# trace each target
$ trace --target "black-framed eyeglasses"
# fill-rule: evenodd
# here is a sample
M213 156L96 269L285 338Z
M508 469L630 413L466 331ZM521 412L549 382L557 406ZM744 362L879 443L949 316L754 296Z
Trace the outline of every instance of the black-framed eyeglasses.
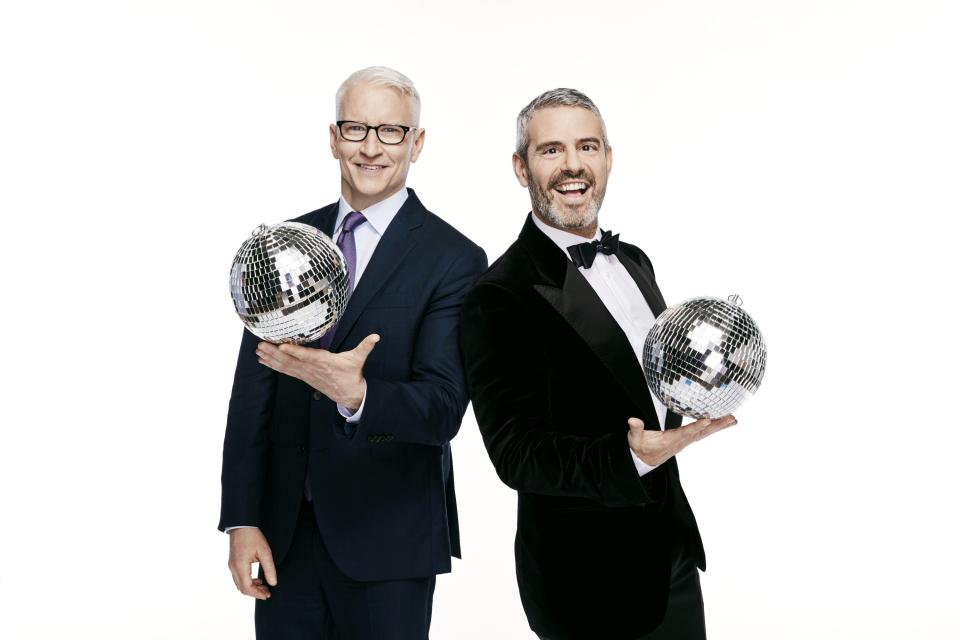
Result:
M374 130L378 138L383 144L392 145L400 144L404 140L406 133L418 127L413 127L396 124L382 124L375 126L368 125L364 123L352 121L337 121L336 124L343 138L349 141L360 142L366 139L369 130Z

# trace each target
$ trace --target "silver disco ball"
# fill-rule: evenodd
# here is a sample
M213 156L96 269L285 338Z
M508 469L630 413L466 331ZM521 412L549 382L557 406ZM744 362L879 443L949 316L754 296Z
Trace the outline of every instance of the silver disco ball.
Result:
M753 319L737 305L718 298L702 297L688 300L667 309L657 318L645 341L643 352L643 368L650 389L669 410L693 418L716 418L730 414L758 389L764 374L766 359L766 347L759 329Z
M272 226L260 225L240 248L233 261L230 277L230 289L236 312L249 330L262 339L275 343L306 343L318 339L338 321L345 306L348 293L348 271L343 255L331 239L314 227L303 223L287 222Z

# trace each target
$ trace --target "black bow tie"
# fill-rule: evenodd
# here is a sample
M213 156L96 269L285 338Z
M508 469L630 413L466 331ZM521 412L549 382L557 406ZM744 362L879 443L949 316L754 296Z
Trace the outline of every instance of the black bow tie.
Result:
M601 239L590 242L586 242L568 247L568 251L573 261L578 267L582 267L587 269L591 268L598 252L608 255L616 254L619 247L619 234L613 235L611 231L602 231Z

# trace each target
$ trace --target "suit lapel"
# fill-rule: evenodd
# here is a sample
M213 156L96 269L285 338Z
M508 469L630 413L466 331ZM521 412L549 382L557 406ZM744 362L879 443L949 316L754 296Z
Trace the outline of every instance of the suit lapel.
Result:
M413 191L409 189L409 196L388 226L380 239L349 300L343 315L336 328L331 350L338 350L363 311L386 282L397 270L406 256L414 249L417 243L415 230L422 225L425 210Z
M609 312L600 298L574 264L563 255L562 251L533 224L529 217L521 235L521 239L536 264L540 267L543 283L534 285L535 290L550 304L581 338L609 371L631 400L644 416L655 416L656 414L642 370L631 345L623 331Z
M338 202L318 210L313 215L309 222L331 238L333 237L334 229L339 208Z

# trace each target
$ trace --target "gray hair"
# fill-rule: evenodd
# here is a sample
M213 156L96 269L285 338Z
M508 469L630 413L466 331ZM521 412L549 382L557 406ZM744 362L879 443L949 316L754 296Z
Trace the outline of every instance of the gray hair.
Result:
M413 119L412 126L419 126L420 110L420 96L412 81L405 75L393 69L382 66L373 66L353 72L340 86L336 94L336 120L342 120L342 104L344 95L349 88L363 84L392 88L397 90L403 95L410 99L413 113ZM393 124L406 124L404 123L389 123Z
M535 112L544 108L560 106L570 106L588 109L596 115L601 125L603 143L606 148L610 147L603 118L593 101L583 93L571 88L558 88L542 93L521 110L517 118L516 152L526 164L529 144L528 127L530 121Z

